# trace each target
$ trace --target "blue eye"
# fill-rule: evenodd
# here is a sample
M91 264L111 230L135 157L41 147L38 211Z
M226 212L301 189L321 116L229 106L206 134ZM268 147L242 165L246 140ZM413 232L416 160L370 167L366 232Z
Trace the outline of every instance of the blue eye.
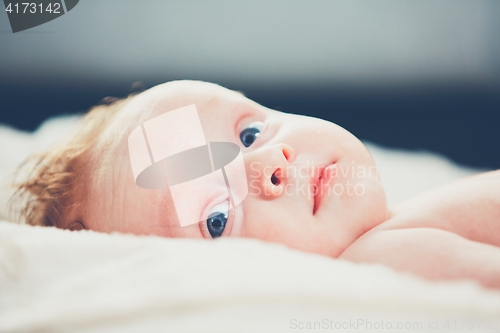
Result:
M240 139L242 143L245 147L250 147L253 143L257 138L259 136L264 124L261 122L254 122L250 124L240 133Z
M207 229L213 239L219 237L223 234L228 218L229 204L227 200L226 202L220 204L211 209L206 222Z

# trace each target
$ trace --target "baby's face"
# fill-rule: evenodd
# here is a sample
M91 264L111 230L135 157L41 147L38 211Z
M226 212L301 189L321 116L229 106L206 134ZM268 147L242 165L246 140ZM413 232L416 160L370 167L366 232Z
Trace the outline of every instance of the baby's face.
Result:
M336 257L348 246L365 232L387 218L386 200L373 159L362 143L350 133L335 124L319 119L283 113L266 108L246 98L239 93L209 83L182 81L157 86L135 97L121 109L116 119L105 132L93 152L84 208L79 216L88 229L107 232L117 231L139 234L154 234L167 237L211 238L220 237L246 237L281 243L297 249ZM194 207L202 222L184 227L180 226L169 190L144 189L136 185L130 165L127 138L131 131L145 121L161 114L192 104L196 106L207 141L224 141L238 144L243 154L248 182L248 194L241 204L228 212L229 198L207 196L207 202L201 207Z

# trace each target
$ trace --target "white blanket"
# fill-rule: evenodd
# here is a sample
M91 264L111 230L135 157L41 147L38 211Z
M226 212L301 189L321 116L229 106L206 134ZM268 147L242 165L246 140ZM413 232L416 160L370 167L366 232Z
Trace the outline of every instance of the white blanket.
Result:
M500 330L500 292L483 289L475 282L430 282L377 265L362 265L294 251L283 246L244 239L223 239L211 242L199 240L162 238L115 234L101 234L89 231L75 232L0 222L0 332L285 332L308 331L461 331L494 332ZM436 155L388 150L368 145L379 165L391 205L429 188L475 172L455 165ZM70 129L76 118L50 120L34 134L24 133L0 126L0 176L4 179L29 152L45 147ZM0 203L4 207L10 191L4 191Z

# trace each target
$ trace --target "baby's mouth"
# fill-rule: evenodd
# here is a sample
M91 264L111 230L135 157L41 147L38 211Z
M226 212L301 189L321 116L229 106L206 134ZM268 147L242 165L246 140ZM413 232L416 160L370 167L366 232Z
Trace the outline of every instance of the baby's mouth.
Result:
M311 192L313 195L313 215L315 215L320 206L324 196L329 193L329 186L334 180L337 176L337 166L335 162L334 163L318 168L313 177L311 184Z

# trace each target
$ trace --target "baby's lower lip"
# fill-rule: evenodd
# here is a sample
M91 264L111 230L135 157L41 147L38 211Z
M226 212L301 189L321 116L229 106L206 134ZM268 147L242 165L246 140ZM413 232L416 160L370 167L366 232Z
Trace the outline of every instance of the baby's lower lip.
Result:
M330 186L338 176L337 170L337 166L335 163L327 166L323 169L321 173L317 184L316 185L316 192L314 196L314 205L313 214L315 214L321 204L322 200L325 195L329 193L329 188Z

